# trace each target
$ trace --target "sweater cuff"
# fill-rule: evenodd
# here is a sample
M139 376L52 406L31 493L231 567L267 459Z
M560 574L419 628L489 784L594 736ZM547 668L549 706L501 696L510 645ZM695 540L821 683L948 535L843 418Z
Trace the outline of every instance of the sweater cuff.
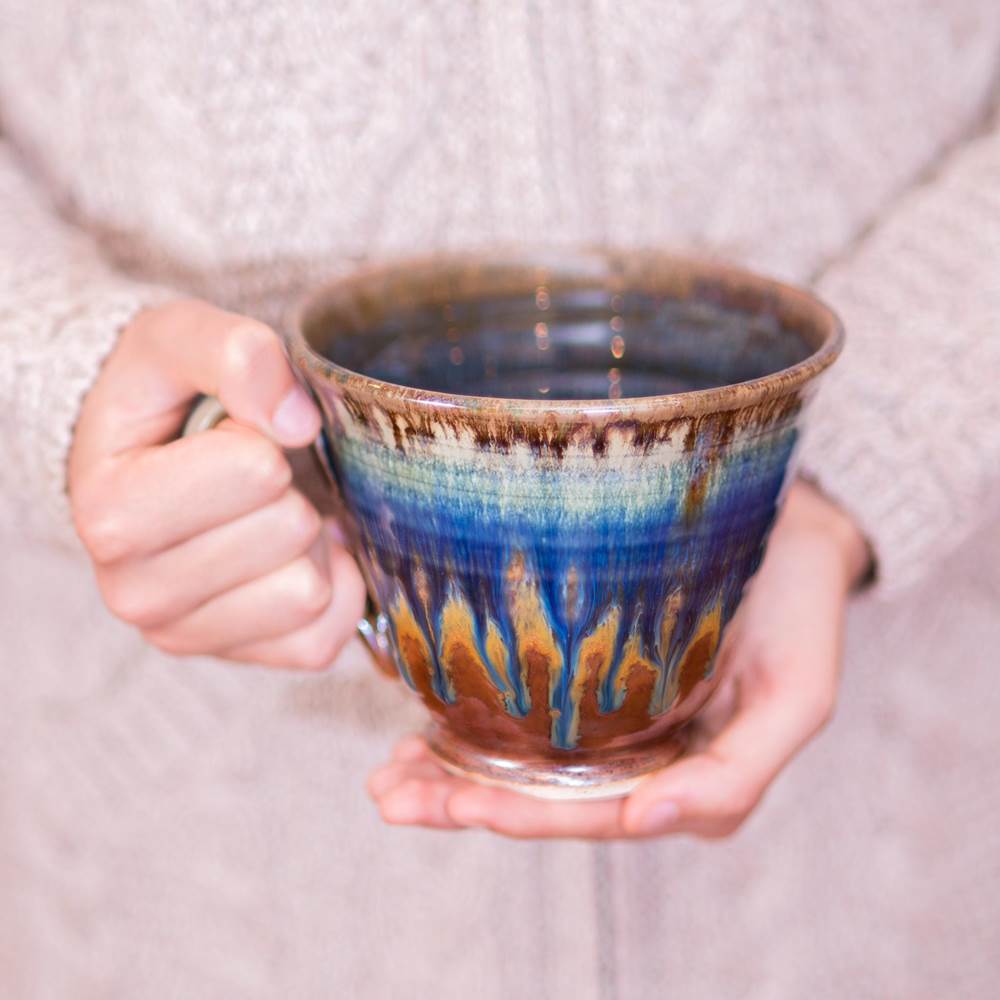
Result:
M122 332L140 311L178 297L176 292L153 286L125 284L89 293L84 300L62 304L58 315L39 316L26 315L21 321L43 328L17 340L22 346L35 344L44 357L24 358L18 366L16 396L35 413L30 434L23 434L14 447L22 453L12 465L21 471L21 481L8 490L19 503L19 519L31 533L70 546L80 545L72 524L67 484L68 459L81 406Z
M819 293L841 314L847 332L844 354L825 377L808 418L799 463L824 492L851 514L873 546L877 562L877 592L892 595L924 577L994 512L1000 479L1000 394L996 387L1000 365L1000 182L1000 129L993 130L953 154L934 178L910 191L844 260L831 267L818 284Z
M911 564L912 539L917 536L922 517L920 511L908 502L907 492L900 481L888 482L885 461L893 457L884 454L878 441L860 441L849 434L845 444L843 430L813 421L806 429L798 461L798 472L833 504L849 515L868 546L872 561L868 571L855 587L857 593L872 592L882 597L904 587L919 575L919 568Z

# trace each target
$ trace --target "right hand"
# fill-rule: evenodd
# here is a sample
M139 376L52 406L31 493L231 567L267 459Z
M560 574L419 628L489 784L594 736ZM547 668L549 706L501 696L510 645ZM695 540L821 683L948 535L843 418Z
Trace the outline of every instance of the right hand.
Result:
M364 609L365 584L334 523L325 521L293 485L290 467L282 449L309 446L320 430L320 415L292 374L277 335L264 324L196 301L180 301L142 311L123 333L82 407L70 456L69 491L76 528L93 561L100 592L113 614L139 627L150 642L173 655L211 654L232 661L318 670L328 665L354 631ZM231 417L212 430L176 439L192 403L198 393L217 395Z

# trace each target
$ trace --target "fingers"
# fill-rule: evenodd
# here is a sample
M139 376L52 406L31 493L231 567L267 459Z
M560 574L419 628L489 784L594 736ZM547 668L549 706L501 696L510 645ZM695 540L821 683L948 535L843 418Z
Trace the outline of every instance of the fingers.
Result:
M74 435L69 482L75 525L94 562L101 593L114 614L139 626L155 645L177 655L210 653L281 666L325 667L354 630L363 604L364 587L359 572L343 547L320 535L321 521L316 509L291 487L292 469L282 449L309 446L319 431L320 414L293 374L280 339L263 324L193 300L147 309L128 325L84 402ZM232 417L214 430L174 440L197 393L215 394Z
M303 555L275 571L229 590L167 625L144 630L147 639L168 653L176 655L212 654L295 631L314 621L326 610L332 599L332 589L327 540L320 539Z
M761 568L752 583L725 642L719 666L734 679L735 712L700 753L690 755L643 782L626 803L623 820L626 830L636 835L686 831L709 837L727 836L743 823L779 772L830 717L835 699L847 588L839 554L811 527L797 528L786 513L777 522ZM717 725L730 707L724 700L708 718Z
M410 738L396 747L392 762L372 774L368 784L369 793L375 800L384 819L390 823L446 829L478 827L512 838L574 838L603 839L624 835L620 822L621 801L565 802L539 800L508 790L483 786L449 774L438 764L422 739Z
M76 501L77 528L91 552L101 592L113 614L143 629L148 640L173 655L209 653L237 661L316 670L329 665L353 633L363 611L365 586L335 527L321 540L322 522L314 507L289 484L290 470L278 447L253 431L228 421L216 429L161 447L122 457L114 473L92 494L82 490Z
M153 448L145 449L104 464L75 486L73 501L76 528L95 562L106 564L167 549L194 536L272 503L285 493L291 482L291 468L278 446L259 434L228 421L216 429Z
M462 826L481 827L511 838L522 839L578 838L583 839L609 839L625 835L621 823L622 800L616 799L596 801L553 801L533 798L505 789L470 784L453 793L448 806L449 815Z
M452 795L463 784L461 780L445 771L430 753L424 740L419 737L412 737L402 741L394 750L392 762L372 772L367 784L367 790L378 806L383 819L393 825L418 825L438 829L461 829L461 825L450 815L448 805Z
M367 783L367 790L373 798L380 799L386 796L405 781L411 779L417 779L427 781L443 781L451 777L436 763L424 760L420 761L401 762L393 761L372 772Z
M436 777L418 773L410 775L401 775L395 785L376 799L383 819L391 825L417 825L438 829L460 830L464 826L452 817L449 804L460 781L440 771Z
M399 741L392 752L392 761L399 762L413 761L425 758L431 759L431 754L425 739L419 736L410 736Z
M750 671L742 680L741 687L756 692L751 696L745 696L735 716L705 750L682 759L642 783L627 800L623 814L623 829L631 835L646 836L685 831L712 838L730 835L745 821L780 771L827 719L833 699L822 696L819 685L813 690L803 685L758 684Z
M219 655L223 658L243 663L255 663L271 667L311 670L321 670L332 663L348 640L354 636L357 624L363 614L366 595L365 584L353 559L345 548L332 542L330 548L330 576L332 583L332 597L324 612L307 625L274 638L242 644L223 650Z
M477 827L516 839L574 838L595 840L651 837L672 833L691 833L707 837L727 836L743 823L776 775L816 728L815 717L792 697L779 705L761 699L742 709L726 730L703 752L687 757L647 779L626 799L590 801L539 800L507 789L484 786L448 775L430 756L422 741L407 741L396 750L393 762L372 774L368 788L387 822L447 829Z
M84 406L74 445L73 465L88 467L98 461L140 447L163 443L177 434L192 398L199 393L217 395L234 420L258 429L285 447L303 446L314 439L320 426L317 409L294 378L279 337L262 323L197 302L177 302L144 312L127 328Z
M420 736L413 736L402 739L393 749L390 762L372 772L367 783L367 790L373 798L379 799L404 781L410 778L418 778L426 780L442 780L452 777L442 766L430 751L424 738Z
M122 620L143 628L150 628L176 620L216 596L279 569L307 551L317 539L323 524L316 510L295 489L289 489L275 501L161 552L96 566L98 584L108 608Z

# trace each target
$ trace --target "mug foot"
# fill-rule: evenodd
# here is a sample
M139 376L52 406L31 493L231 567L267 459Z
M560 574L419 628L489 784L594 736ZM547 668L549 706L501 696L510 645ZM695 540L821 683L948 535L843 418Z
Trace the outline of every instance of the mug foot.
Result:
M428 745L442 767L450 773L483 784L504 788L541 799L571 801L608 799L626 796L649 773L667 766L681 755L687 746L683 731L638 747L604 751L568 751L550 756L510 757L481 750L449 734L439 725L433 723L427 733Z

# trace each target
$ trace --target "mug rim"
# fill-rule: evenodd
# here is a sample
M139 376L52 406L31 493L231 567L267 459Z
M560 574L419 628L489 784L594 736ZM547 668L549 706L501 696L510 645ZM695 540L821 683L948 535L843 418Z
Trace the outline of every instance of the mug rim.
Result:
M605 246L543 247L499 248L384 258L328 280L300 297L288 312L285 325L286 343L292 358L300 367L361 397L433 409L471 410L484 414L499 410L507 417L526 419L628 418L636 416L665 418L698 416L747 407L784 397L809 383L833 363L843 350L845 335L842 320L831 307L811 290L720 261L661 249L619 249ZM304 333L309 317L331 307L334 299L359 292L372 281L410 271L456 274L475 264L514 269L564 268L568 274L573 263L589 261L612 267L616 263L669 268L684 281L708 280L734 290L747 290L802 313L823 340L800 362L756 378L714 387L656 395L585 399L545 399L479 395L418 388L367 375L336 363L311 346ZM598 279L580 286L602 287Z

